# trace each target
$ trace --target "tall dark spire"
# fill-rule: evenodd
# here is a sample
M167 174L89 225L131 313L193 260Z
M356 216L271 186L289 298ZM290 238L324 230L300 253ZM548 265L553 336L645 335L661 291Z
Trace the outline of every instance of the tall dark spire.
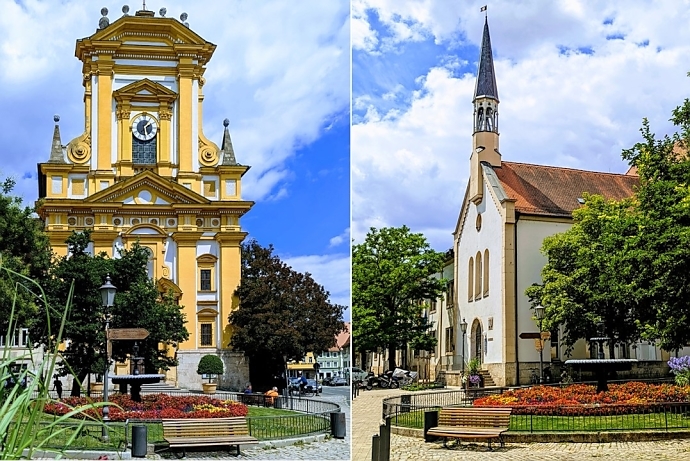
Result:
M493 63L492 50L488 25L488 17L484 26L479 65L476 83L475 94L475 99L483 96L493 98L498 102L498 94Z

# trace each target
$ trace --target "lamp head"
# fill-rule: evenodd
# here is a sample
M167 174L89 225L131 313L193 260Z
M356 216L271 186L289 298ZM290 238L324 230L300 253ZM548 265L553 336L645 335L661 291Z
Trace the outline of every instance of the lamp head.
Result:
M467 323L463 317L461 324L460 322L460 327L463 334L466 333L468 324Z
M539 305L534 308L535 312L535 316L537 319L538 320L542 320L544 317L544 313L545 309L543 306Z
M102 306L106 308L114 306L114 302L115 296L117 290L115 286L112 285L110 276L107 274L105 282L99 289L102 299Z

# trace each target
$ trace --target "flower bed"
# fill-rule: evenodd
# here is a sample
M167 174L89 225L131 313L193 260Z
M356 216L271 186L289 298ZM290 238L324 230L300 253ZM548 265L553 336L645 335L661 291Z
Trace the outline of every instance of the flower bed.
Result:
M575 416L625 414L651 412L660 403L683 403L690 402L690 386L681 387L669 384L654 385L637 382L630 382L619 385L609 385L609 391L597 394L595 386L580 384L569 385L565 387L543 386L507 391L503 393L480 398L474 401L474 406L511 406L515 415L524 414L566 416Z
M205 396L172 396L165 394L154 394L142 396L142 402L133 402L129 395L117 394L110 397L110 402L120 407L110 406L109 418L113 421L124 421L128 419L196 418L214 418L248 416L248 406L232 400L221 400ZM73 408L99 401L86 397L68 397L59 402L46 403L44 412L60 416L69 413ZM85 410L83 417L102 418L102 407Z

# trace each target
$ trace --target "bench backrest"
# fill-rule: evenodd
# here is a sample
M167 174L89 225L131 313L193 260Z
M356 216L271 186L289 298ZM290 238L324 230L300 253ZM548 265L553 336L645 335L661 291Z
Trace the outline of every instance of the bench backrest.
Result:
M443 426L477 427L498 428L508 428L510 424L510 420L511 408L479 407L445 407L440 410L438 425Z
M242 417L234 417L230 418L186 419L162 419L164 437L205 437L228 436L235 436L250 435L246 418Z

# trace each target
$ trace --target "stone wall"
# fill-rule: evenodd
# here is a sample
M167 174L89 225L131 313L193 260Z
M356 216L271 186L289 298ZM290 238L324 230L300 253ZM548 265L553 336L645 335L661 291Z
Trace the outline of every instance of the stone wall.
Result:
M243 353L229 350L214 351L219 355L224 365L224 374L218 380L218 386L223 389L234 391L241 391L249 380L249 373L248 360ZM179 364L177 368L177 387L195 390L201 390L202 383L207 381L203 379L196 372L199 361L203 355L206 355L213 352L208 350L196 350L184 351L180 350L178 353Z

